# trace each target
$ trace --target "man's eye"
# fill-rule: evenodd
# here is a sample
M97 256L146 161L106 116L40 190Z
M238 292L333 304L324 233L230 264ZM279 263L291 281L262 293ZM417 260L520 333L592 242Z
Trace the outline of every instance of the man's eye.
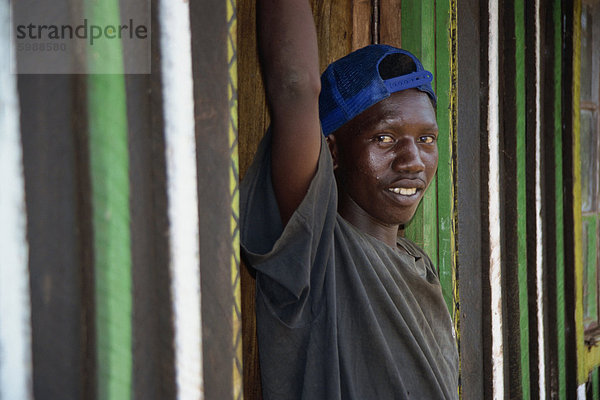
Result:
M433 144L435 141L435 137L433 136L423 136L419 138L421 143L429 144Z
M380 143L388 144L394 142L394 140L391 136L387 135L380 135L378 136L377 137L377 141Z

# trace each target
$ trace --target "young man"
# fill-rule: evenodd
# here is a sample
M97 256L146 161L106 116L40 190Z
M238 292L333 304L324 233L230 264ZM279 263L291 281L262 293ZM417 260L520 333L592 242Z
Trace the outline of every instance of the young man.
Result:
M259 0L257 5L260 54L272 123L260 146L255 161L242 183L241 202L242 243L246 262L257 271L257 327L264 399L457 399L458 359L451 321L434 267L425 253L408 240L398 237L398 229L411 219L436 170L438 129L434 113L435 95L431 87L432 76L412 54L392 47L376 45L361 49L330 65L319 80L316 32L308 0Z

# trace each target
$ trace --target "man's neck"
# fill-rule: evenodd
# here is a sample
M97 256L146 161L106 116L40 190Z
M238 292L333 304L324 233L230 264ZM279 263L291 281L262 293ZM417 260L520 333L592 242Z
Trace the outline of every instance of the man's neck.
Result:
M381 222L374 218L366 212L351 199L346 200L348 201L343 201L338 204L338 211L340 215L354 226L363 232L368 234L385 243L394 248L396 247L399 225L387 224Z

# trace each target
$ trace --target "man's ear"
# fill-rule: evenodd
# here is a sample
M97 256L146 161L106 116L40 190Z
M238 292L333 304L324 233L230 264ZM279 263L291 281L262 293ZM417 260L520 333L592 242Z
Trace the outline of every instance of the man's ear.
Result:
M336 139L335 134L331 133L326 138L329 150L331 154L333 162L333 170L337 169L338 165L338 148Z

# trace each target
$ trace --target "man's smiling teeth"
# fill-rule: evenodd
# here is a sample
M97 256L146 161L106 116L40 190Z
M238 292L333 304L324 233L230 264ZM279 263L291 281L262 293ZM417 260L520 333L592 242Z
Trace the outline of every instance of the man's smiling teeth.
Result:
M417 192L417 188L401 188L395 187L397 188L389 188L388 190L394 193L408 196L413 195Z

